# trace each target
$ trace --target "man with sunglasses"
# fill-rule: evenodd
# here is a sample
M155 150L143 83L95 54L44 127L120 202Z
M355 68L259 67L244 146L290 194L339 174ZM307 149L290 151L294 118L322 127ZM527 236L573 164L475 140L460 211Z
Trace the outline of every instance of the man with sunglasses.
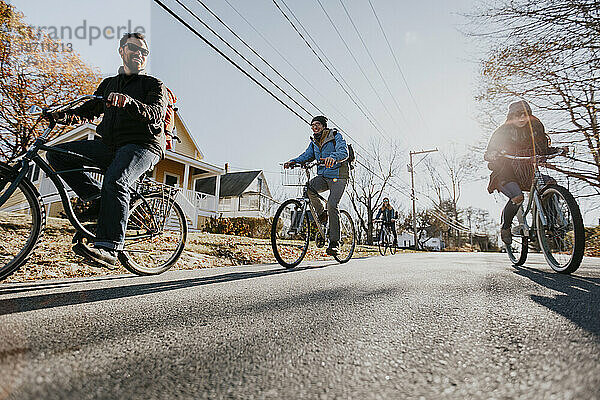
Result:
M73 248L74 252L92 262L111 269L116 266L117 252L123 248L130 198L130 188L140 176L149 170L164 156L165 146L164 122L167 105L167 90L161 81L144 73L149 52L144 34L138 33L126 33L120 40L118 52L123 62L116 75L103 80L94 94L103 98L89 101L68 113L54 116L60 121L71 124L80 120L92 120L103 114L102 120L97 127L96 133L101 136L101 140L76 141L57 145L57 147L82 155L94 161L96 165L105 170L102 185L86 173L80 172L60 174L82 201L95 203L99 209L95 243L92 247L78 242ZM50 152L46 156L52 167L58 171L81 168L81 161L62 153Z
M334 256L338 255L338 244L340 236L339 210L338 205L344 192L349 174L349 165L345 161L349 156L347 145L341 134L336 129L327 129L327 118L323 116L315 116L311 122L312 136L308 147L304 153L284 164L284 168L288 168L297 163L305 163L316 159L324 162L317 167L317 175L310 181L308 194L309 198L319 217L319 222L324 223L329 219L329 245L325 252L329 255ZM327 201L327 210L325 210L317 194L328 190L331 192Z

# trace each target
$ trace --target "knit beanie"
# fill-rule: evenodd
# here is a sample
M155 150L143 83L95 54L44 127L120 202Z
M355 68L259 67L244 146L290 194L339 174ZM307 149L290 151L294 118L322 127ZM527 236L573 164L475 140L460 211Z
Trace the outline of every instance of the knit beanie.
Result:
M311 124L316 121L320 123L325 127L327 127L327 123L328 119L324 116L316 116L312 119Z

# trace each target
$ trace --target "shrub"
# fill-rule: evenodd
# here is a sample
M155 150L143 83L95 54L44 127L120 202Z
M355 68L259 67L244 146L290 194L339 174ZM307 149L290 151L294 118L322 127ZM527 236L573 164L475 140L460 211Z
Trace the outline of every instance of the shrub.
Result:
M236 217L234 218L210 218L205 224L203 228L204 232L219 234L234 235L247 237L268 239L270 237L271 219L264 218L244 217Z

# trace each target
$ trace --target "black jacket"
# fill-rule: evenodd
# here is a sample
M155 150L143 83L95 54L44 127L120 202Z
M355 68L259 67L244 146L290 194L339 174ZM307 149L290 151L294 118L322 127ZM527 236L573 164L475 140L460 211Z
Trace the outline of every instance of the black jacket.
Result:
M160 156L164 155L166 144L164 132L164 120L168 101L166 88L162 82L156 78L143 74L125 75L122 66L118 75L104 79L94 93L106 99L111 92L126 94L134 100L124 108L108 107L105 100L89 100L71 112L76 115L90 120L104 114L102 120L95 131L102 137L102 141L114 149L127 144L138 144L146 147Z
M386 209L380 208L378 213L376 217L378 220L383 213L383 217L382 220L386 223L391 223L393 219L397 218L397 214L393 208L389 209Z

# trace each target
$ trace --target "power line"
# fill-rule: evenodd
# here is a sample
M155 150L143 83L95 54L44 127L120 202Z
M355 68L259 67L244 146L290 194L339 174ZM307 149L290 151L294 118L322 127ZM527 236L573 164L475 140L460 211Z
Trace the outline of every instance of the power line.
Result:
M341 115L346 121L350 123L350 121L335 105L328 101L328 98L316 87L288 60L286 56L279 51L257 28L234 7L229 0L224 0L242 20L246 22L254 32L255 32L283 59L285 63L295 71L304 81L333 108L335 112ZM322 113L324 112L318 110Z
M241 72L258 85L282 105L309 125L309 121L303 117L284 102L266 87L242 68L238 64L225 54L185 21L168 7L159 0L154 0L154 1L189 30L202 40L210 47L234 66Z
M368 1L382 33L389 49L392 55L401 77L405 85L414 104L421 121L427 130L429 130L428 126L422 114L414 96L411 90L393 49L383 27L383 26L376 12L371 0Z
M312 117L311 112L293 98L276 83L265 74L221 36L191 10L179 0L174 0L198 21L236 54L240 57L256 71L273 85L307 114ZM196 0L200 3L214 16L218 18L200 0ZM243 40L232 31L231 31L238 39ZM268 62L259 56L266 64L270 66ZM286 80L287 83L294 88L294 86ZM218 20L224 24L220 19Z
M396 98L393 94L388 84L376 62L357 27L350 14L347 8L344 4L342 0L339 0L340 3L352 25L360 40L368 55L376 69L389 94L393 100L399 112L403 119L407 122L406 118Z
M357 101L361 102L359 97L354 92L351 86L347 84L339 72L316 43L312 37L311 38L317 48L323 53L323 57L327 59L332 66L332 67L340 76L340 79L333 73L330 67L324 62L322 58L308 41L278 4L276 0L272 0L275 5L280 12L317 58L320 62L339 85L369 122L377 131L381 133L381 131L367 114L361 105L359 105ZM281 0L291 14L296 20L310 38L310 35L295 16L291 10L283 0ZM353 97L345 86L340 81L341 78L345 82L349 89L349 90L353 92L357 99Z
M320 0L316 0L319 5L327 18L344 45L348 52L351 56L363 76L368 83L371 88L382 105L384 109L392 121L397 125L397 121L396 121L383 100L381 96L375 88L372 82L367 75L354 53L350 48L346 41L341 34L339 30ZM389 138L385 137L385 139L389 141Z
M201 0L195 0L199 3L216 19L226 28L241 42L251 51L273 71L290 86L308 102L312 106L319 112L323 115L323 113L318 106L314 104L311 100L298 89L284 76L263 57L242 38L231 28L218 16Z

